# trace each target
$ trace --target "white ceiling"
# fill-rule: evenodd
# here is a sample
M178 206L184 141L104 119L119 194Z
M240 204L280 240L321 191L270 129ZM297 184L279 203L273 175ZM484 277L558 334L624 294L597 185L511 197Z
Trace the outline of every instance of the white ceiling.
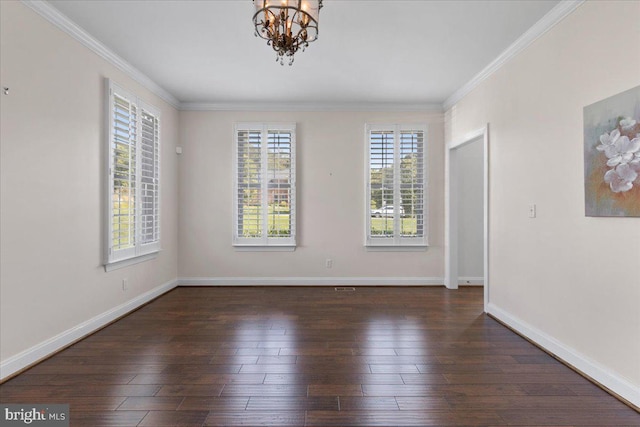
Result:
M264 40L254 37L251 19L254 9L252 0L168 1L105 1L49 0L52 5L103 44L142 72L182 102L202 103L307 104L440 104L491 62L556 5L559 1L506 1L326 0L320 14L320 37L304 52L296 53L294 66L276 64L274 53Z

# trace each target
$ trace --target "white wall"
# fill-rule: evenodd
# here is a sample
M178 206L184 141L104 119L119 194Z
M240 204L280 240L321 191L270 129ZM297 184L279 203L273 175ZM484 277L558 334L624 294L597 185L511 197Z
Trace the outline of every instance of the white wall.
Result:
M481 138L456 149L456 170L458 175L455 181L457 185L458 255L458 274L463 285L465 278L483 279L484 274L484 251L483 247L484 239L484 201L483 142Z
M616 391L640 405L640 251L640 218L587 218L584 214L583 157L583 107L640 84L640 26L640 2L605 2L587 2L482 83L446 113L447 138L454 141L471 131L490 123L490 308L547 343L595 375ZM537 203L538 218L528 219L529 203Z
M180 112L180 139L185 152L180 159L180 210L179 277L303 277L307 278L330 277L384 277L437 278L442 284L443 266L443 131L442 114L414 113L339 112ZM242 121L297 122L298 247L295 252L236 252L232 246L232 182L233 124ZM366 252L364 246L364 217L365 123L397 123L428 123L428 161L430 246L426 252L382 253ZM333 269L325 268L325 258L333 258Z
M2 86L10 86L10 96L0 95L0 359L3 363L51 338L180 276L187 277L355 277L441 278L443 273L443 129L441 114L409 113L318 113L182 112L176 110L18 2L0 2L1 27L0 72ZM620 382L610 387L637 403L619 384L640 388L640 280L637 269L640 258L640 224L638 219L584 218L582 151L582 107L640 84L640 54L638 50L640 6L639 2L587 2L446 112L448 140L456 140L490 122L490 269L491 279L490 308L562 348ZM104 78L108 76L162 110L162 253L154 260L105 274L102 267L104 209ZM240 121L295 121L298 125L298 178L299 248L293 253L237 253L231 246L233 123ZM429 122L429 250L415 253L373 253L364 251L364 123ZM527 219L527 205L538 204L538 219ZM179 137L185 150L179 161L173 153ZM120 280L129 278L129 290L123 293ZM324 267L326 257L334 260L333 270Z
M177 163L174 149L177 139L178 115L176 110L19 2L3 0L0 4L1 26L1 84L10 88L10 95L0 95L1 123L0 146L1 209L0 236L0 359L4 363L18 354L177 277ZM103 268L105 185L105 140L104 77L112 78L161 110L162 251L156 259L108 273ZM129 278L129 290L124 292L120 283L123 277Z

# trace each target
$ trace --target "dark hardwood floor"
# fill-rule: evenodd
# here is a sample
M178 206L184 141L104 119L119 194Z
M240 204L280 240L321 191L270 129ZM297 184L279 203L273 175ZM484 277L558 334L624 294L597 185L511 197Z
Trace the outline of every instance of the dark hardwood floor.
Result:
M482 313L482 288L465 288L453 292L442 288L357 288L355 292L338 292L326 287L285 287L241 288L210 287L176 289L0 386L1 403L70 403L72 426L138 425L143 426L186 425L203 426L267 425L288 426L504 426L640 426L640 415L520 337Z

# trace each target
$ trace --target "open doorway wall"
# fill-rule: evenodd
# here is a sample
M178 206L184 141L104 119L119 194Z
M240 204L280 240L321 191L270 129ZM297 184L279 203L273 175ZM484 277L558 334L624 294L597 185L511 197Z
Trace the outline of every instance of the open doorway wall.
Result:
M456 175L457 199L451 201L457 205L458 249L457 253L458 261L458 285L483 285L484 279L484 268L483 221L484 217L483 202L483 171L484 167L483 154L483 140L479 138L455 149L457 161Z
M450 289L457 289L459 284L483 284L485 309L489 300L488 239L489 228L488 192L489 185L488 166L488 125L449 145L446 155L446 173L445 194L446 205L445 224L445 286Z

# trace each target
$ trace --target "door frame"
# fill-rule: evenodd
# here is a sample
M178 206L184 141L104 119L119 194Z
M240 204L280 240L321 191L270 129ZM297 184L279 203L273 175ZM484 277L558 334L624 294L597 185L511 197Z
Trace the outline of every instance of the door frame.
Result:
M461 139L452 141L447 147L445 154L445 277L444 284L449 289L457 289L459 277L458 272L458 248L459 244L457 231L458 227L457 196L457 149L481 139L483 146L483 239L483 258L484 309L486 313L489 300L490 292L489 269L489 123L481 128L464 135Z

